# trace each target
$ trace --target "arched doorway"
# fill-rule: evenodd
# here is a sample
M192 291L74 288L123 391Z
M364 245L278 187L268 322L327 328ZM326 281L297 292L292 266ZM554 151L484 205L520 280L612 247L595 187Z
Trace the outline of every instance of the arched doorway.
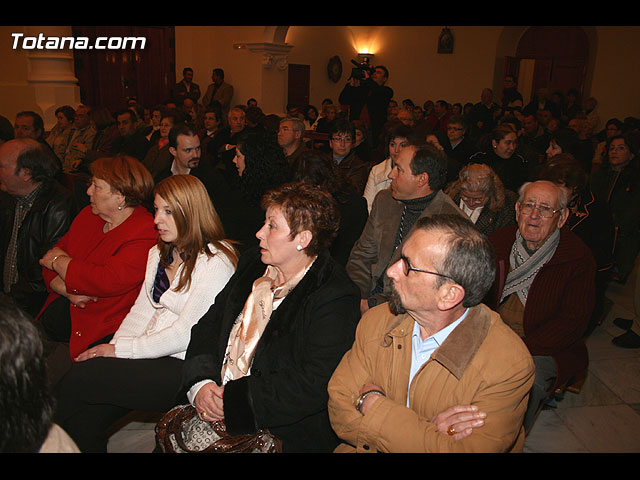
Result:
M545 88L550 92L560 92L564 95L571 89L575 89L582 95L585 91L585 86L589 61L589 40L584 30L577 26L533 26L524 31L517 44L514 56L505 56L505 66L503 75L512 74L518 76L518 87L527 103L539 88Z

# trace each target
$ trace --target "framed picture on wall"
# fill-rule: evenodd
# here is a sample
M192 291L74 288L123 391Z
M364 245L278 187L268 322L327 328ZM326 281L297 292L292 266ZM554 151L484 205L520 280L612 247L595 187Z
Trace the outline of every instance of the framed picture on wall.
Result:
M334 83L338 82L341 76L342 72L342 62L338 56L333 56L329 61L327 68L328 76Z
M454 46L454 39L452 31L446 26L439 35L437 53L442 54L452 54Z

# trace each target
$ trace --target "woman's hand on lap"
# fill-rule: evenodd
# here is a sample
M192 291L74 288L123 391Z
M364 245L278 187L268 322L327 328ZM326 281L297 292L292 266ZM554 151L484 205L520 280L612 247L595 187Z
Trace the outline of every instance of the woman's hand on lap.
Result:
M101 344L90 348L76 357L74 360L78 362L88 360L93 358L102 357L115 357L115 345L111 344Z

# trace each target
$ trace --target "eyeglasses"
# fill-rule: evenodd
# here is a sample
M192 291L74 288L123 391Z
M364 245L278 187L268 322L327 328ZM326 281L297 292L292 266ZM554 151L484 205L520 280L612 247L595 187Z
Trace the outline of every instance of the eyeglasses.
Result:
M353 140L352 137L332 137L331 140L335 142L341 142L348 143L352 143Z
M473 205L474 206L480 206L485 204L487 200L487 195L483 193L481 197L471 197L465 194L460 194L460 198L469 206Z
M452 278L446 275L440 273L416 268L411 266L408 259L402 255L400 259L402 263L404 275L408 276L409 272L412 271L431 274L439 276L453 280Z
M534 203L529 202L520 203L520 212L523 214L528 216L532 214L535 209L537 209L541 217L546 218L550 218L561 211L561 209L554 210L552 207L543 205L537 205Z

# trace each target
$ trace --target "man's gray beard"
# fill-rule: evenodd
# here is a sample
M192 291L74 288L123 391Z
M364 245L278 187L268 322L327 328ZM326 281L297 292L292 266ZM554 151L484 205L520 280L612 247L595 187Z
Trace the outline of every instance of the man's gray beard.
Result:
M400 297L393 284L391 286L391 293L389 301L389 305L390 309L394 315L398 315L406 313L406 310L402 304Z

